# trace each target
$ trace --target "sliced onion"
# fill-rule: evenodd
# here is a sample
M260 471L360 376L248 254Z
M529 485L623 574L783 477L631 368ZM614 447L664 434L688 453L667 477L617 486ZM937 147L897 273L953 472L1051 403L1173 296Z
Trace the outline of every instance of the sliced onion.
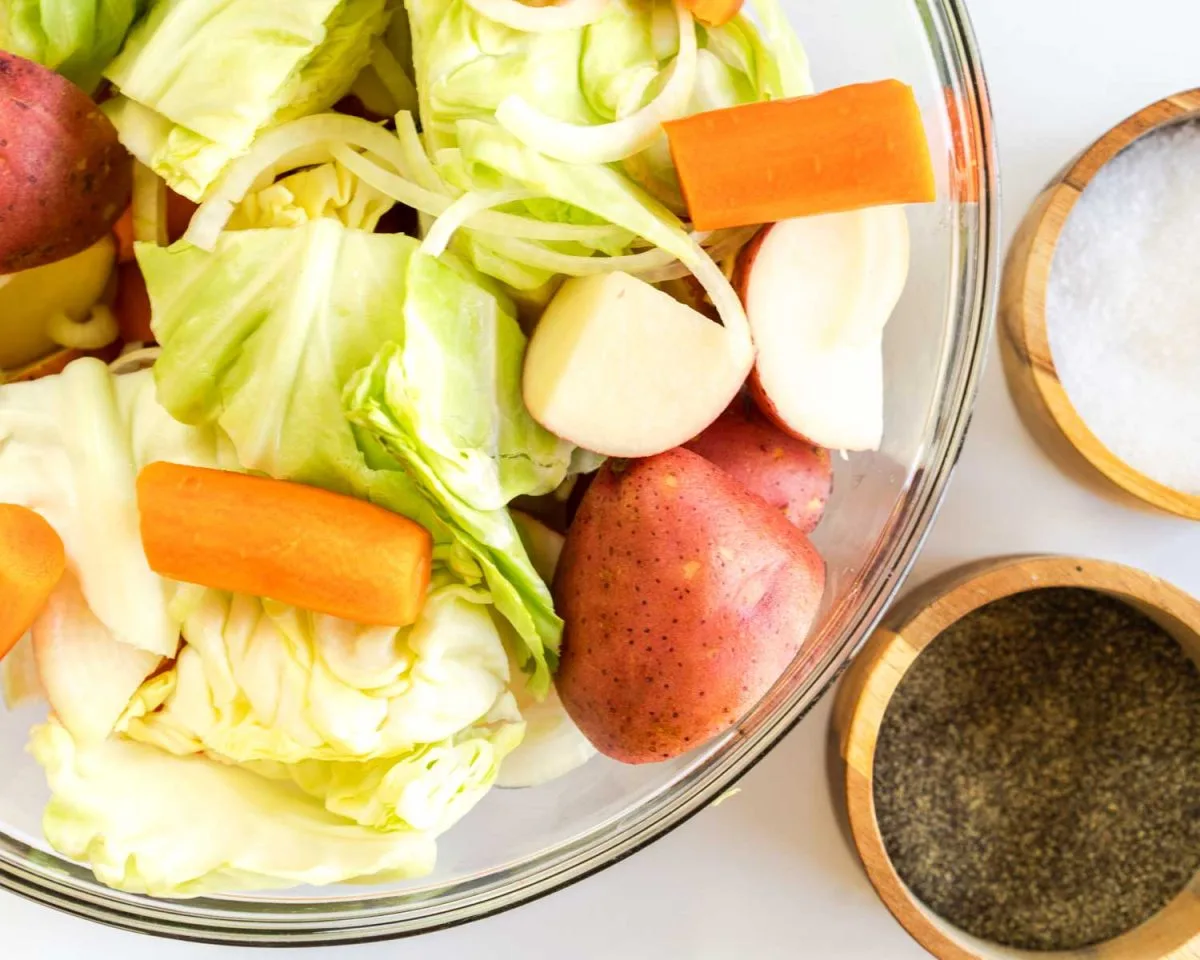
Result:
M669 252L658 248L654 248L633 254L617 256L585 256L564 254L546 247L511 237L494 237L489 235L484 241L488 247L499 254L526 266L568 276L585 276L610 272L621 271L640 276L648 271L679 265L679 261Z
M623 228L609 224L592 225L555 223L513 214L485 211L474 214L465 225L470 229L524 239L558 242L574 242L597 248L610 244L623 245L631 241L633 235ZM335 158L363 181L388 196L423 213L435 216L443 214L454 201L452 197L425 189L383 169L349 148L334 144L332 151Z
M260 172L247 192L262 190L272 185L280 174L308 166L315 166L329 161L331 157L328 144L323 142L303 146L278 159L275 163Z
M528 32L547 32L582 28L600 19L607 10L609 0L570 0L544 7L536 7L514 0L465 0L466 4L479 15L513 29Z
M132 227L134 240L164 246L168 243L166 205L167 201L166 184L152 169L135 160L133 167L132 208Z
M716 231L703 243L708 256L719 264L733 256L752 238L759 228L759 226ZM659 283L681 278L690 274L689 268L678 260L674 260L671 264L660 269L647 271L639 273L639 277L649 283ZM728 277L728 271L722 270Z
M406 171L404 154L396 137L381 127L363 119L334 113L325 113L302 118L266 131L258 138L250 151L232 164L193 216L185 238L189 243L206 250L213 249L236 204L242 200L266 169L278 170L280 160L302 150L326 143L342 142L368 149L402 173Z
M82 322L75 321L63 312L57 312L46 321L45 332L51 340L63 347L80 350L94 350L106 346L116 340L119 335L119 329L115 316L106 305L94 305L88 319Z
M406 160L408 173L419 185L429 190L440 192L447 192L446 185L431 162L418 133L412 112L405 110L397 113L395 119L396 133Z
M134 349L124 352L108 365L112 373L118 375L135 372L152 365L163 350L159 345Z
M725 328L731 332L748 358L753 356L754 349L749 324L741 301L729 280L711 256L692 238L688 236L687 241L693 249L684 261L704 289L715 308Z
M416 110L418 100L416 88L412 80L390 50L380 39L376 38L371 43L371 65L379 79L393 100L396 110Z
M624 118L610 123L591 125L574 124L558 120L543 113L518 95L510 95L502 101L496 112L496 120L528 147L561 161L575 163L607 163L620 161L648 147L659 133L663 122L682 116L687 108L695 81L697 57L697 42L694 19L679 0L675 7L679 25L679 51L671 67L671 75L657 97L644 107Z
M453 202L453 198L445 194L428 190L405 177L385 170L370 159L360 154L344 143L334 143L330 149L334 158L362 181L389 197L420 212L436 216L444 212Z
M533 198L537 194L523 190L471 191L453 201L432 225L421 244L420 251L428 256L437 257L444 252L455 232L475 215L494 207Z

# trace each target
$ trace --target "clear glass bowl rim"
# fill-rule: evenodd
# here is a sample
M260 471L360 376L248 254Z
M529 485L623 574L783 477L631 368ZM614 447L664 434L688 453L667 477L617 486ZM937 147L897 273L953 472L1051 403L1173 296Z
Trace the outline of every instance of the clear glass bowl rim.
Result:
M108 890L90 882L59 879L37 869L40 854L29 850L24 860L0 854L0 888L89 920L132 931L197 942L270 946L328 945L367 942L420 934L476 920L544 896L630 856L705 808L757 763L794 727L829 688L872 629L903 582L932 523L961 450L989 340L993 313L999 243L999 182L991 110L979 52L963 0L928 0L931 30L936 30L950 109L957 109L961 141L953 145L973 182L965 186L977 203L957 203L962 223L955 246L956 300L946 379L934 417L933 441L881 540L888 548L877 552L862 576L869 589L860 595L856 614L829 646L827 655L804 682L791 687L783 682L739 727L729 747L638 810L636 821L602 828L546 854L536 856L464 893L451 886L434 897L391 896L362 901L241 901L158 901Z

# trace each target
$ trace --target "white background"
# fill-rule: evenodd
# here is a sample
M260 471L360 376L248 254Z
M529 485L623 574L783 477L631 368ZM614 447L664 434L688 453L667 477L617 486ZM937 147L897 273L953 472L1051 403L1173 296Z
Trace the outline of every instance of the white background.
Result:
M705 812L647 850L563 892L498 917L416 940L364 946L270 953L169 943L100 928L0 892L0 957L10 960L53 960L88 957L152 960L351 957L355 960L472 960L477 957L530 960L702 960L823 958L913 960L925 956L877 901L836 825L825 772L824 749L829 706L829 698L742 782L741 794ZM1182 0L968 0L990 80L1001 156L1005 237L1012 233L1038 189L1069 157L1116 122L1159 97L1200 85L1200 3ZM942 512L911 582L972 558L1018 552L1074 553L1119 560L1164 576L1193 593L1200 593L1200 525L1118 507L1076 486L1057 472L1023 431L1005 389L997 355L989 362L967 448Z

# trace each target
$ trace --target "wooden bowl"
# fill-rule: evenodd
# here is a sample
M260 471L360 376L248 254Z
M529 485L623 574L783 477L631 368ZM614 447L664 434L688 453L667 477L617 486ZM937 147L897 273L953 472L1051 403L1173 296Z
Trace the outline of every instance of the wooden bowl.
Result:
M1048 342L1046 323L1046 298L1054 252L1064 226L1074 204L1099 170L1111 159L1147 133L1200 116L1200 88L1169 97L1128 118L1089 147L1043 190L1026 216L1013 240L1003 275L999 310L1001 354L1011 393L1030 431L1067 472L1112 494L1192 519L1200 519L1200 496L1181 493L1142 474L1117 457L1095 437L1071 403L1059 379Z
M840 761L840 776L853 843L875 890L898 921L934 957L953 960L1200 960L1200 875L1164 909L1138 927L1106 943L1080 950L1033 953L985 942L958 929L929 910L914 897L895 870L886 852L875 812L873 774L875 750L884 715L898 685L919 654L952 623L993 600L1040 587L1082 587L1106 593L1137 608L1165 628L1200 665L1200 601L1149 574L1108 562L1060 557L1026 557L987 561L962 568L918 588L891 610L853 662L839 688L834 707L833 732Z

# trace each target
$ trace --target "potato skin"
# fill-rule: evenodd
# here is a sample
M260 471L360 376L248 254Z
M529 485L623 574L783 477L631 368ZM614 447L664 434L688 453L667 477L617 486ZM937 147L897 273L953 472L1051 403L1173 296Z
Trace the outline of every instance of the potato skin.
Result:
M626 764L661 761L684 753L732 726L771 687L804 644L819 607L825 580L824 564L809 540L782 516L699 455L679 448L644 460L607 462L591 485L568 535L554 584L554 594L565 628L557 688L568 713L599 751Z
M131 193L132 160L120 144L112 124L82 90L43 66L0 51L0 275L48 264L84 250L107 233L128 205Z
M740 397L716 422L684 446L722 469L752 493L762 498L804 533L812 532L821 520L832 489L832 467L829 451L778 429Z

